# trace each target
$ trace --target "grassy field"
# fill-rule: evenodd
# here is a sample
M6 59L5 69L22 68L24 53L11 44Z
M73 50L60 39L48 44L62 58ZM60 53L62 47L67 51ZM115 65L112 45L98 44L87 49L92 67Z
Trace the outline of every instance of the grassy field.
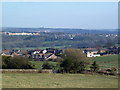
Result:
M117 76L113 76L97 75L80 74L44 74L38 73L34 74L30 73L3 73L2 78L3 78L2 82L3 84L3 88L117 88L118 86L118 78Z
M98 57L90 58L90 62L96 61L100 66L100 68L104 69L105 68L109 68L114 67L118 68L118 55L107 55L109 56L104 56Z
M44 61L30 61L33 66L34 64L34 68L38 69L42 69L42 64L43 66ZM57 64L57 62L55 62L49 61L50 64L53 65Z
M107 56L103 56L99 57L89 58L89 62L93 63L95 61L98 63L101 69L109 68L114 67L118 68L118 55L109 55ZM34 66L34 68L41 69L41 67L43 63L43 61L30 61ZM52 62L50 61L51 64L57 64L57 62ZM91 65L87 66L87 68L91 67L89 66Z
M117 88L118 86L118 77L116 76L97 75L81 74L54 74L36 73L4 73L3 72L2 79L3 88ZM118 67L118 55L110 55L108 56L104 56L92 58L88 58L90 59L89 61L91 62L96 61L100 66L100 68L103 68ZM44 62L36 61L32 61L30 62L34 65L34 69L35 68L41 69L41 67ZM57 62L49 62L52 64L57 64Z

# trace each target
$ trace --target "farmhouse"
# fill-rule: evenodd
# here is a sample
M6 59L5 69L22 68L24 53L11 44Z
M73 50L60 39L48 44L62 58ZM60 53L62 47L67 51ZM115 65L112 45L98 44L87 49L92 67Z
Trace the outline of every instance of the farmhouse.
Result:
M91 52L87 52L87 57L97 57L102 55L98 54L98 51L89 51Z
M96 57L101 56L99 52L98 54L98 51L94 48L87 48L82 52L85 53L87 57Z

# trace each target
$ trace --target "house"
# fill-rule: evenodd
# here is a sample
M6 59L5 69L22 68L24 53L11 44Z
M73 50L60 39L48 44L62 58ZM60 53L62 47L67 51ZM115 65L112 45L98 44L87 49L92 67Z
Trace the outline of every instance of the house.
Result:
M120 54L120 48L118 47L111 47L109 48L104 48L100 50L100 54L102 55L111 54Z
M88 48L84 50L83 53L85 53L87 57L96 57L101 56L99 52L98 54L98 51L94 48Z
M45 54L45 60L54 60L58 57L56 55L52 53L47 53L49 54Z
M52 53L45 49L46 50L37 50L33 51L31 55L34 61L40 61L49 60L53 60L57 58L57 57L54 53L53 51Z
M40 53L44 53L43 54L47 53L47 50L35 50L31 52L34 54Z
M120 52L120 47L112 47L108 48L108 54L119 54Z
M6 53L1 53L2 56L12 56L10 54Z
M33 54L32 57L34 61L40 61L49 60L53 60L57 58L57 56L55 54L51 53L45 53L47 54L39 53L35 53L37 54Z
M22 56L27 57L25 56L29 57L29 55L27 51L25 50L16 50L12 49L14 50L3 50L1 54L3 56L12 56L10 57L18 56Z
M98 54L98 51L89 51L91 52L87 52L87 57L97 57L102 55Z
M42 50L43 55L44 54L47 53L47 50Z
M44 61L44 54L36 53L37 54L33 54L32 57L34 61Z
M1 53L2 56L12 56L11 53L11 51L9 50L2 50Z

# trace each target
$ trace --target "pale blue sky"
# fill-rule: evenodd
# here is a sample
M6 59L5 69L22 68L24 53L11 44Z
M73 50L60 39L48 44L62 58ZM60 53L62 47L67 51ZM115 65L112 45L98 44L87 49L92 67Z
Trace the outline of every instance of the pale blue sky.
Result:
M93 29L114 29L118 28L118 3L116 2L4 2L3 4L2 2L2 7L3 13L2 11L3 19L3 27L43 27L61 27L74 28Z

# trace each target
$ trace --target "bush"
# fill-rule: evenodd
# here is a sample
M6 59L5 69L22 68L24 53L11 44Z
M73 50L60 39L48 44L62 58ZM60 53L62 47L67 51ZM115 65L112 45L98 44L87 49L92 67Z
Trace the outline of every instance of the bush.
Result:
M51 70L55 73L59 72L60 68L60 64L58 63L52 63L49 61L45 61L42 66L42 69L53 69Z
M42 69L52 69L53 68L52 64L47 61L45 61L42 66Z
M13 57L9 56L2 56L2 68L5 69L33 69L32 65L31 64L30 62L29 64L29 59L25 57L17 56Z
M111 68L111 69L113 73L117 72L117 69L114 67Z
M90 68L91 68L92 72L93 70L94 72L99 70L99 65L95 62L97 61L94 61Z
M62 62L63 60L63 58L59 57L58 57L53 61L56 62Z
M114 74L118 71L117 70L115 67L113 67L106 70L106 71Z
M86 64L86 58L85 54L81 51L80 50L80 49L69 48L65 50L62 56L63 60L64 59L60 66L64 68L61 68L62 71L68 73L75 73L80 72L85 70Z
M10 66L12 62L11 63L11 58L13 57L9 56L2 56L2 68L5 69L9 69Z

